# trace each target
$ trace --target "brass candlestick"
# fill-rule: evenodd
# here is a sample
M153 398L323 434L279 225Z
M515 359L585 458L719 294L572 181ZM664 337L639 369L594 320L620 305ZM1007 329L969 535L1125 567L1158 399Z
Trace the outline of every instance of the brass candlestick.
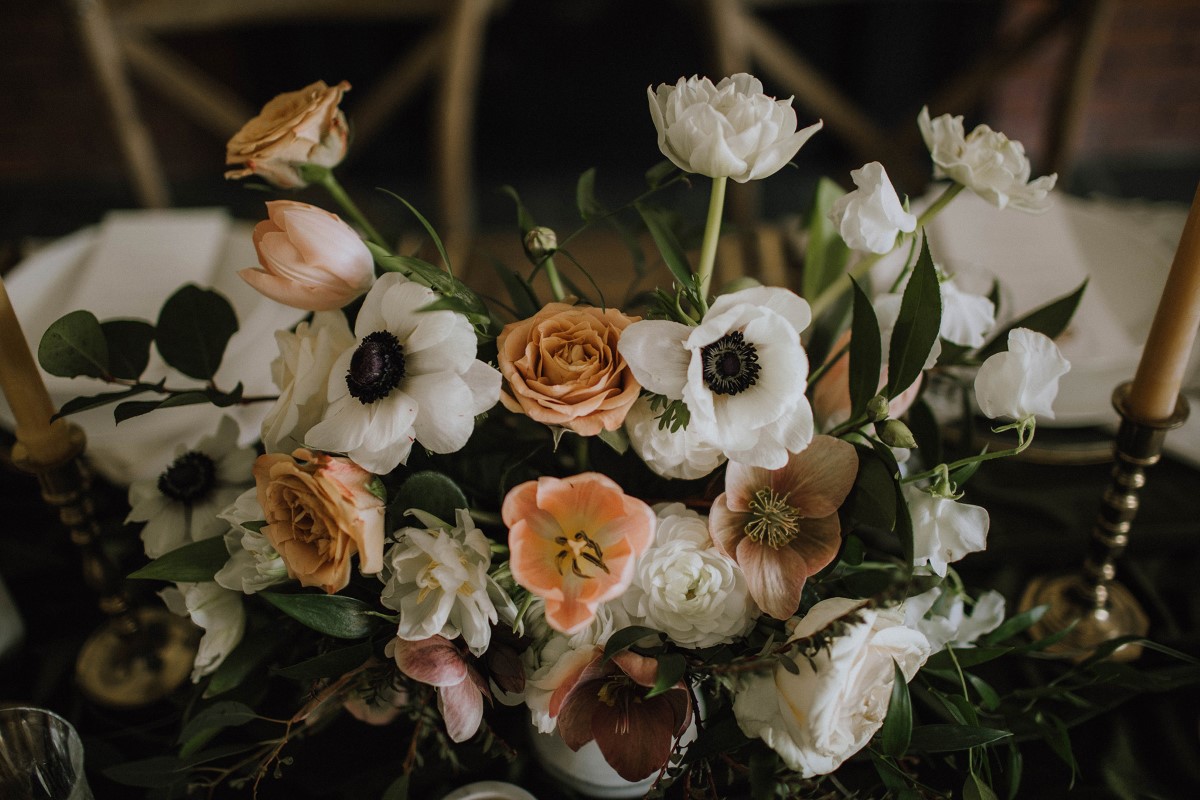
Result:
M1145 636L1148 628L1147 616L1135 598L1116 579L1116 562L1128 545L1130 529L1140 503L1139 493L1146 480L1145 470L1159 461L1166 433L1184 423L1189 415L1186 399L1179 397L1173 414L1166 419L1153 421L1134 418L1126 403L1132 383L1124 383L1113 392L1113 404L1122 419L1115 442L1113 472L1091 535L1089 551L1080 574L1036 579L1028 586L1020 602L1021 611L1047 604L1050 608L1030 631L1035 638L1047 636L1076 623L1070 634L1046 650L1082 661L1103 643L1125 635ZM1119 648L1112 656L1119 660L1132 660L1140 655L1142 648L1134 642Z
M131 608L120 573L101 546L89 491L91 479L81 459L87 441L79 426L59 420L69 428L67 453L49 463L37 461L19 439L11 454L17 467L38 476L43 499L58 511L60 519L69 530L71 539L81 550L85 582L100 595L99 607L109 618L83 645L76 663L76 680L86 696L104 706L131 708L150 704L172 693L189 677L198 644L198 630L186 619L159 607Z

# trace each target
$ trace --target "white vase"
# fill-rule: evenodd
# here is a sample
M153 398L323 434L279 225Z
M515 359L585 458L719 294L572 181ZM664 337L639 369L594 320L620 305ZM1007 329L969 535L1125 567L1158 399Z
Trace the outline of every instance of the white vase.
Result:
M514 784L500 781L480 781L459 788L444 797L443 800L537 800L533 795Z

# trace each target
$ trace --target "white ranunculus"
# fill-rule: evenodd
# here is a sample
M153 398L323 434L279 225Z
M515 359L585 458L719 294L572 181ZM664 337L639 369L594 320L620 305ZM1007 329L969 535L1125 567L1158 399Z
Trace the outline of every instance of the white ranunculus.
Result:
M802 146L823 125L820 121L797 132L797 118L790 99L776 100L763 94L762 82L747 74L740 73L714 84L707 77L680 78L675 85L662 84L647 89L650 112L658 133L658 143L663 154L682 170L715 178L728 177L741 183L770 176L790 161Z
M700 478L711 473L726 460L720 449L702 441L691 426L672 432L669 427L661 427L648 397L644 396L636 401L627 414L624 424L634 451L653 472L666 478L689 480Z
M263 523L265 515L258 502L257 488L250 488L237 498L234 504L218 515L230 525L230 529L224 534L226 549L230 556L227 562L214 576L215 582L227 589L252 594L272 586L289 580L287 567L282 558L264 534L252 527L246 527L248 523Z
M1070 364L1053 341L1043 334L1017 327L1008 334L1008 350L989 357L980 367L974 383L976 399L982 412L991 419L1007 417L1020 421L1035 416L1054 419L1052 405L1058 391L1058 380L1070 370Z
M912 520L914 545L914 566L928 565L938 576L945 576L948 563L957 561L969 553L985 550L990 518L986 509L945 497L936 496L929 491L906 483L902 488Z
M951 276L941 280L939 285L942 304L942 314L939 335L941 339L974 349L983 345L985 337L995 325L995 305L991 300L983 296L962 291Z
M655 542L639 559L633 581L620 600L633 623L649 627L667 634L675 644L688 648L702 648L729 642L747 632L754 622L757 610L739 566L713 546L706 518L678 503L657 508L658 524Z
M1057 176L1053 174L1030 181L1031 167L1022 145L985 125L979 125L968 135L964 135L963 117L945 114L931 121L927 106L919 112L918 122L921 133L935 166L934 178L950 178L1001 209L1009 206L1026 212L1039 213L1048 209L1047 193L1054 188Z
M356 342L343 313L339 311L323 311L315 314L311 323L301 322L294 333L286 330L277 331L275 336L280 355L271 364L272 377L281 394L263 421L262 438L266 453L289 452L303 445L308 431L321 420L327 408L326 393L335 359Z
M871 162L849 173L857 189L844 195L835 202L828 217L849 247L883 255L892 251L899 233L912 233L916 227L916 217L904 209L882 165L878 162Z
M490 643L491 627L499 618L494 599L503 593L488 574L491 557L489 540L477 527L465 508L456 512L456 525L451 527L423 511L414 509L409 512L418 518L426 528L407 527L396 532L398 542L385 554L384 585L380 598L383 605L401 613L397 637L409 641L418 641L439 635L452 640L461 634L469 649L476 655L482 654Z
M786 289L771 287L753 287L719 296L696 328L660 319L636 322L625 330L618 348L640 383L650 391L686 402L690 415L688 430L732 460L761 468L778 469L786 465L789 454L804 450L814 433L813 413L805 393L809 364L799 336L812 319L809 303Z
M992 590L984 591L975 602L970 614L966 614L964 598L961 593L940 586L904 600L905 624L921 632L929 641L933 652L938 652L947 646L964 647L972 645L978 637L991 632L1005 620L1005 602L1003 596Z
M213 582L181 583L158 592L170 611L181 616L190 616L193 623L204 630L193 666L192 681L197 682L217 669L242 639L245 629L245 614L240 593L226 589Z
M384 475L406 460L415 441L434 453L451 453L464 447L473 430L475 416L491 408L499 401L501 377L496 369L476 359L476 338L472 325L460 314L447 310L422 311L440 298L435 292L396 273L389 273L379 278L367 295L355 323L355 341L337 357L328 377L326 398L329 404L322 420L307 433L305 444L316 449L345 454L366 470Z
M922 634L905 626L899 609L860 609L861 622L853 624L810 659L800 653L794 654L795 674L780 665L770 673L745 678L734 695L733 713L745 735L760 738L781 756L786 765L806 778L830 773L866 745L885 720L894 678L893 660L899 665L906 679L911 680L930 654L929 643ZM809 637L860 605L862 601L833 597L816 604L798 624L790 640Z

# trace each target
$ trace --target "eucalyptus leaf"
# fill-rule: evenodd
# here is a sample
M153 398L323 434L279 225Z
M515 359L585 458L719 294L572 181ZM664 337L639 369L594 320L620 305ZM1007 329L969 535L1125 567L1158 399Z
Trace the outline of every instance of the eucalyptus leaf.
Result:
M906 678L898 663L893 660L894 673L890 701L887 713L880 731L880 746L883 753L889 756L898 757L904 754L908 748L912 732L912 705Z
M935 266L928 248L928 241L923 240L920 253L902 297L900 312L893 329L888 358L889 381L886 393L889 399L894 398L909 387L921 373L927 358L938 338L942 312L940 287Z
M469 503L462 489L450 478L442 473L431 470L415 472L401 484L392 505L402 509L416 508L429 513L438 518L450 522L456 519L456 510L469 508Z
M184 545L169 552L130 574L129 578L160 580L178 582L205 582L213 580L213 576L225 565L229 558L223 537L217 536Z
M49 374L61 377L82 377L107 378L111 374L107 341L100 323L91 311L77 310L64 315L49 326L41 338L38 351L38 360L42 368Z
M802 284L803 297L813 298L818 296L843 274L850 251L828 216L835 202L846 193L840 185L823 176L818 181L805 223L807 236L805 250Z
M881 338L878 322L870 300L857 282L851 279L853 294L853 314L849 354L849 391L851 403L850 419L856 419L865 413L867 404L878 392L882 359Z
M236 315L228 300L218 292L189 284L176 291L162 306L156 326L155 341L158 351L169 365L191 378L209 381L219 369L228 341L239 328Z
M1006 620L992 631L979 639L978 643L982 645L994 645L1004 642L1029 629L1040 620L1049 609L1049 605L1040 605L1018 614Z
M367 637L375 626L374 618L369 612L373 609L364 602L347 596L337 595L301 593L295 594L282 594L274 592L258 592L259 596L289 616L312 629L329 636L345 639L359 639Z
M910 750L927 753L938 753L959 751L989 744L1011 737L1012 733L1008 731L976 726L948 724L932 724L913 727Z
M988 784L974 772L971 772L968 777L963 789L963 796L964 800L998 800L998 797Z
M594 167L583 172L578 180L576 188L576 203L581 217L584 221L589 221L604 214L606 210L603 205L599 203L595 195L595 184L596 170Z
M140 320L108 320L101 323L101 328L106 342L109 355L109 368L112 375L117 378L135 380L139 378L149 363L150 348L156 336L156 330L150 323Z
M1009 333L1016 328L1026 328L1045 335L1052 339L1056 338L1065 331L1076 310L1088 283L1087 279L1074 291L1032 311L998 331L979 351L976 356L977 360L982 361L991 356L1007 350Z
M363 642L351 646L331 651L288 666L275 669L274 674L292 680L303 682L309 682L342 675L363 664L372 655L373 649L371 642Z

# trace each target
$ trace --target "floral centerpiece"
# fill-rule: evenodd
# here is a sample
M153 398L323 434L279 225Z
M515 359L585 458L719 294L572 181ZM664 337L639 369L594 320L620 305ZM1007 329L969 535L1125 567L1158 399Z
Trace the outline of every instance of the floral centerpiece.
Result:
M275 98L228 143L229 178L260 178L280 189L323 185L342 216L295 200L271 200L252 235L260 264L241 273L263 295L311 314L276 337L275 396L255 397L212 381L237 322L229 302L211 290L188 285L167 300L158 321L100 321L84 310L56 322L43 340L42 365L53 374L95 377L118 388L68 403L62 414L113 402L119 422L192 404L270 404L253 447L242 447L232 419L163 455L161 477L129 487L130 514L153 561L134 576L170 582L162 600L203 629L173 782L199 787L257 784L288 762L287 748L343 710L396 740L390 798L404 796L416 766L479 742L519 745L525 734L489 722L504 707L523 707L533 728L577 750L592 741L620 777L691 797L920 795L961 790L980 798L1018 792L1013 733L1059 737L1063 722L1031 710L1043 696L1001 692L975 671L993 661L1042 649L1026 635L1041 609L1007 617L1000 595L966 589L952 565L987 546L988 511L962 501L963 487L982 462L1019 453L1034 439L1037 417L1052 418L1058 378L1070 368L1054 344L1080 298L1077 292L997 331L996 298L969 293L929 254L925 225L963 189L1022 213L1045 209L1055 176L1032 179L1021 145L982 125L966 135L961 117L918 118L943 193L917 217L876 162L850 173L851 192L822 181L808 219L802 293L743 279L726 288L712 284L726 183L767 179L795 159L822 123L799 127L791 101L766 97L758 80L744 73L718 82L694 77L647 91L663 163L649 170L645 194L618 209L600 203L591 170L576 187L582 227L604 222L632 243L634 271L660 260L665 283L619 303L601 296L589 273L612 266L577 262L566 238L536 224L514 190L528 267L499 267L508 299L487 298L454 275L435 230L402 199L395 206L422 226L441 263L393 251L333 178L349 139L339 100L349 84L315 85ZM954 381L1013 445L945 461L922 393L935 379ZM713 191L696 258L687 247L686 222L660 201L707 179ZM274 722L257 708L265 675L290 688L293 715ZM275 734L229 750L212 749L247 725L276 726ZM184 381L143 379L151 345ZM878 289L869 272L887 256L899 272ZM648 232L657 252L646 259L637 232Z

